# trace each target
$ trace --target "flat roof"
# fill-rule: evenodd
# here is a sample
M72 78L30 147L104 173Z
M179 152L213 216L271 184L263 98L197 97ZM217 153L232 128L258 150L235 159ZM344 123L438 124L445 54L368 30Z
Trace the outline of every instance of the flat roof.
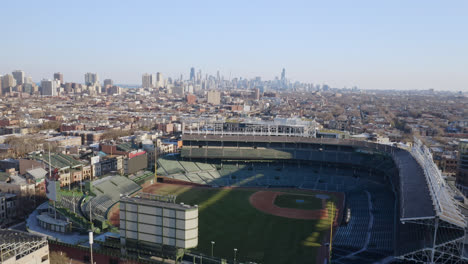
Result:
M172 203L149 199L136 197L121 197L120 202L133 203L141 205L145 205L149 206L167 208L171 209L187 211L194 210L198 209L198 206L189 206L191 205Z
M424 172L420 165L408 151L402 149L395 151L395 162L399 170L400 191L399 195L400 205L400 219L420 218L429 217L433 217L436 215Z

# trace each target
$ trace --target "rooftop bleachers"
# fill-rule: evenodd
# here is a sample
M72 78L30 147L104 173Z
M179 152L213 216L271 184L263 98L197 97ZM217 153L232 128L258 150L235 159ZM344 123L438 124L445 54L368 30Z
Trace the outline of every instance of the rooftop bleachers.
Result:
M113 205L119 201L121 195L130 195L136 192L142 188L139 185L127 178L122 176L107 176L107 177L97 180L93 182L93 193L96 194L80 206L82 211L89 219L89 209L90 203L93 214L93 218L101 220L105 220L107 216L107 212Z

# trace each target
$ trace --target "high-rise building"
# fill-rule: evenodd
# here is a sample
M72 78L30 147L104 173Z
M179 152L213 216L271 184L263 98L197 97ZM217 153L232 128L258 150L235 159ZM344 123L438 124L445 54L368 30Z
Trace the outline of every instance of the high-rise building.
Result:
M283 81L284 82L286 78L285 74L285 70L283 67L281 75L281 81Z
M195 81L195 69L193 66L190 71L190 81Z
M29 77L25 77L24 83L27 84L33 84L32 77L28 76Z
M108 87L113 86L113 81L110 79L105 79L104 82L104 87Z
M57 83L55 80L45 79L41 81L41 94L44 96L56 96L57 94Z
M12 72L13 77L16 81L17 86L18 85L22 85L24 82L25 76L25 72L20 70L17 70Z
M156 86L157 88L164 87L164 81L162 73L158 72L157 71L156 78Z
M197 74L197 76L196 81L199 82L201 81L202 77L202 72L200 69Z
M458 169L456 178L457 186L461 189L465 196L468 196L468 139L461 139L459 143L458 150Z
M59 80L61 84L65 83L63 81L63 74L59 72L55 73L54 74L54 80Z
M112 86L107 89L107 93L110 95L120 95L121 93L121 88L118 86L112 85L114 86Z
M255 96L254 94L255 100L259 100L260 98L260 89L259 88L255 88L254 90Z
M207 103L214 105L219 105L221 97L220 96L220 92L218 91L208 91L207 98Z
M197 99L195 95L189 93L188 95L187 93L185 100L186 98L186 103L190 105L190 104L194 104L196 103L196 99Z
M89 86L93 85L97 85L99 82L99 78L97 73L86 73L85 76L85 84Z
M176 95L183 96L185 91L184 92L184 87L182 85L178 84L176 84L172 89L172 93Z
M7 74L2 77L2 89L5 89L11 87L15 87L16 85L16 81L12 74Z
M142 87L145 88L154 88L156 85L156 74L150 74L146 73L142 75Z

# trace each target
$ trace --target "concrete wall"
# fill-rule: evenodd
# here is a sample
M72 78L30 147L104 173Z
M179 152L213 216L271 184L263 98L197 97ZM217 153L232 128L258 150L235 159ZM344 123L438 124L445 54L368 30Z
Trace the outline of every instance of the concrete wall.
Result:
M156 207L144 205L139 205L122 202L120 204L120 228L121 236L130 239L134 239L153 243L164 244L181 248L192 248L197 246L198 242L198 209L191 209L188 211L169 208Z

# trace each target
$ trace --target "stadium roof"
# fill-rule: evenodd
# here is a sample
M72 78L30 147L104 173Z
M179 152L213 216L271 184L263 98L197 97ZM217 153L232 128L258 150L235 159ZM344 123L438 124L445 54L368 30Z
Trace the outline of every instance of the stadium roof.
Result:
M397 150L395 153L395 161L399 169L400 181L400 218L404 219L423 218L434 217L435 213L425 176L423 170L409 152L405 150Z

